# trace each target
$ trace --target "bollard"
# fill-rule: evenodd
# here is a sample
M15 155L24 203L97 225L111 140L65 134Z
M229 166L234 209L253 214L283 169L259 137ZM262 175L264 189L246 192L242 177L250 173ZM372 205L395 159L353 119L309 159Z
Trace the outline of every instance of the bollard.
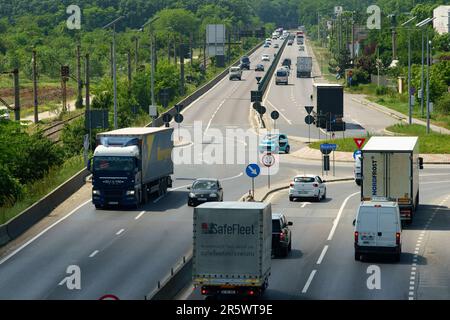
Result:
M173 276L174 272L173 273L173 268L171 268L171 276Z
M160 289L161 285L160 286L160 281L158 281L158 289Z
M185 256L183 256L183 264L187 263L186 262Z

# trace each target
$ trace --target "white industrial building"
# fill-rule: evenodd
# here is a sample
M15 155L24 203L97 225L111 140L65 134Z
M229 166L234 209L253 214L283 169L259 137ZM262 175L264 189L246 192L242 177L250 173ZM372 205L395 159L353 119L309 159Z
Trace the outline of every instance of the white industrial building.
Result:
M435 18L433 22L433 26L436 31L437 32L441 35L450 32L450 6L448 5L441 5L433 10L433 17Z

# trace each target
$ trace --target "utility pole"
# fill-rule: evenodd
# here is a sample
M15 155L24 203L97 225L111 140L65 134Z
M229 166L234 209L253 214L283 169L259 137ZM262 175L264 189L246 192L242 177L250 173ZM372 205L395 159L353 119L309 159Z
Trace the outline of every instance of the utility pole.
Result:
M39 119L38 118L38 94L37 89L38 91L37 84L37 69L36 54L36 50L33 49L32 54L32 58L33 70L32 74L33 82L33 86L34 106L34 122L37 123L38 123Z
M66 84L68 73L66 77L66 73L65 73L68 67L69 66L61 66L61 77L62 95L62 111L63 113L67 111L67 88Z
M183 96L184 92L184 85L185 87L184 74L184 51L185 47L183 43L181 41L181 37L180 39L180 43L179 47L180 55L180 92Z
M81 47L79 43L77 46L76 54L77 52L77 90L78 88L77 94L78 94L77 98L76 106L77 107L81 108L83 103L82 94L82 88L81 69L81 58L80 53ZM79 105L77 105L78 103L82 103Z
M138 68L138 58L139 60L138 51L138 38L137 36L134 38L135 42L135 55L134 59L135 65L135 71L137 74Z
M352 28L351 32L352 42L352 59L353 65L355 65L355 61L354 61L356 57L355 50L355 26L354 15L354 11L352 11Z
M116 43L115 45L116 38L115 40L116 34L116 23L123 19L123 15L108 24L102 28L104 29L108 28L112 26L112 32L113 30L112 39L112 45L111 49L112 59L112 68L114 96L114 129L118 129L117 104L117 86L116 63L115 59L116 59L115 49Z
M427 124L427 128L426 131L428 135L430 132L430 117L429 98L429 79L430 59L430 47L429 34L428 30L426 30L427 40L427 67L426 92L426 101L427 115L426 120Z
M132 75L131 58L131 54L130 50L128 50L127 55L127 62L128 70L127 68L128 74L127 72L128 78L128 82L131 87Z
M424 117L424 39L423 28L422 31L422 52L421 59L422 57L421 63L422 61L421 70L421 116Z
M114 55L113 50L114 52L114 45L112 41L110 44L110 77L112 81L114 78Z
M190 64L192 68L193 62L193 34L194 33L190 32L189 42L190 58Z
M407 29L408 33L408 96L409 116L409 120L408 122L411 126L412 122L412 108L411 87L411 34L410 29ZM416 17L415 16L410 19L404 23L403 22L402 27L407 25L408 24L412 21L416 19Z
M318 22L318 42L320 46L320 14L321 13L317 12Z
M154 49L153 38L151 33L150 31L150 35L151 57L151 103L153 107L155 104L154 86L154 82L155 64ZM150 113L150 110L149 111Z
M89 59L89 55L88 52L85 56L85 97L86 113L87 121L89 136L89 150L91 146L92 125L91 122L90 101L90 72Z
M14 110L15 116L15 121L20 121L20 95L19 76L19 71L16 67L13 71L14 85L14 92L15 106Z

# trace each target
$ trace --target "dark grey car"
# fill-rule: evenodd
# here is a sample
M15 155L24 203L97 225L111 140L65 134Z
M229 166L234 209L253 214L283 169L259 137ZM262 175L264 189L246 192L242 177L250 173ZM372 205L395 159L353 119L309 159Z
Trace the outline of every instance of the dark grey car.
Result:
M218 179L199 178L201 179L196 179L193 183L191 187L187 187L190 192L188 196L188 206L196 206L202 203L206 202L219 201L223 201L223 189Z

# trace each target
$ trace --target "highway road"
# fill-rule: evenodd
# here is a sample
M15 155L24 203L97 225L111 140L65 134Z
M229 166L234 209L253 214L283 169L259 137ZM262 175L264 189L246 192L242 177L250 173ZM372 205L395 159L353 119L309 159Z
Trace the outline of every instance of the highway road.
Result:
M89 199L68 211L66 217L11 253L0 258L0 299L96 299L105 294L113 294L122 299L143 299L184 255L192 248L192 208L187 207L187 187L197 177L217 177L223 181L225 200L237 200L250 189L250 179L243 174L246 163L209 163L212 150L222 145L216 138L228 130L241 129L249 133L249 139L254 136L250 122L252 113L250 109L249 92L256 88L255 71L244 71L243 81L230 81L226 78L193 104L183 111L184 119L182 126L191 136L193 143L187 146L179 147L176 152L191 159L191 163L176 164L174 176L174 186L166 196L154 199L138 210L95 210ZM364 283L366 263L357 263L352 259L351 224L358 201L358 195L351 196L343 210L332 240L327 240L333 222L346 198L359 190L352 182L329 184L328 200L322 203L307 204L302 208L300 202L290 203L282 192L271 198L275 209L285 212L294 223L294 250L289 258L273 260L273 271L267 298L308 298L341 298L368 297L369 293L358 292ZM305 113L302 105L308 102L313 79L296 79L293 72L291 87L270 85L265 106L282 112L276 127L290 135L305 138L309 132L303 121ZM435 205L449 194L449 185L435 182L449 179L443 175L449 172L445 166L425 169L423 193L423 203L429 205L421 208L420 218L409 228L405 236L405 252L410 250L416 235L420 234L422 225L435 209ZM296 174L304 172L320 174L320 163L300 160L290 155L280 155L280 171L272 177L272 184L285 184ZM346 119L354 119L364 126L352 129L356 134L366 131L376 131L394 120L377 111L364 111L366 107L354 105L344 112ZM402 291L404 283L408 288L408 275L401 280L412 256L405 253L400 264L381 265L397 277L385 275L382 285L396 287L395 292L384 293L386 297L407 298ZM424 246L424 256L433 255L441 262L443 236L436 227L425 233L423 238L428 236L431 250ZM68 266L79 266L81 273L81 288L68 288L66 280ZM421 287L417 281L414 298L428 297L434 292L429 285L435 279L429 274L429 280ZM260 48L251 57L252 68L260 61L262 53L269 53L273 58L274 48ZM338 164L337 171L340 176L352 176L352 164ZM430 226L445 219L446 210L438 210ZM256 178L256 188L266 188L266 178ZM329 245L321 265L315 265L325 245ZM247 155L257 154L253 146L248 142L244 149ZM282 54L295 57L297 49L295 44ZM302 291L313 270L316 271L307 291ZM300 142L291 142L294 151L304 145ZM432 265L440 272L446 267L437 262ZM203 141L193 138L199 131ZM195 291L190 298L200 298ZM369 120L375 117L382 120L376 122ZM195 127L200 120L202 128Z
M287 190L280 191L266 200L272 203L272 211L284 213L288 220L293 222L292 231L292 250L288 257L272 259L272 268L268 289L262 299L370 299L450 299L449 250L447 245L450 217L450 174L445 166L427 166L420 176L420 190L421 204L412 224L403 228L402 251L401 261L397 263L385 257L370 257L362 262L354 260L353 237L353 228L352 223L355 218L360 199L359 187L352 181L328 183L327 188L327 199L319 203L310 200L289 202ZM368 287L367 282L375 267L380 269L380 288ZM193 290L189 286L181 298L190 299L203 299L198 289ZM415 250L418 245L418 254L415 258Z

